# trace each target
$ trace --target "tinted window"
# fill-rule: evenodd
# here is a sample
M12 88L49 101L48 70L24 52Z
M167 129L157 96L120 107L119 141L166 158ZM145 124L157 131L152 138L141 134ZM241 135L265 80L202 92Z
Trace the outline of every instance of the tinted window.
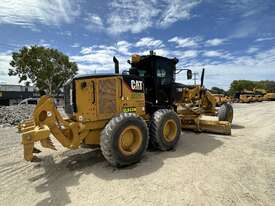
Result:
M163 59L158 59L158 61L156 63L156 69L157 77L161 79L161 84L168 84L173 82L174 80L174 76L175 64L170 61L171 60Z

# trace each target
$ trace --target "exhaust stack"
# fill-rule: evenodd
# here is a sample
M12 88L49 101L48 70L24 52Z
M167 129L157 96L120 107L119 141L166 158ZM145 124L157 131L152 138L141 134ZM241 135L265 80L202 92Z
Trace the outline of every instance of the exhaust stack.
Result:
M119 74L119 61L118 60L114 55L113 60L115 68L115 74Z

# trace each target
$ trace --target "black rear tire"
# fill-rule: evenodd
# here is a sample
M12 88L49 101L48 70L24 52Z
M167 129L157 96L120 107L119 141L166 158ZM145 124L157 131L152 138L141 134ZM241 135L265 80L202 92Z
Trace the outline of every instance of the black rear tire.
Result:
M170 150L174 148L176 146L180 136L181 132L181 124L180 120L178 116L174 111L166 109L160 109L153 114L149 127L150 135L150 145L154 148L164 151ZM174 133L170 139L166 138L164 132L164 128L167 123L167 122L171 122L175 131L170 131Z
M227 121L231 123L232 123L233 119L233 108L231 104L226 103L224 104L220 107L218 114L218 117L219 121Z
M141 160L143 156L147 149L149 140L148 134L148 130L147 126L145 122L142 118L137 115L133 113L120 113L120 114L112 118L101 132L100 141L100 145L102 153L106 160L112 165L118 167L126 166L137 162ZM136 128L137 132L141 138L136 150L135 149L133 153L129 154L121 149L121 142L120 138L124 131L128 128L132 128Z

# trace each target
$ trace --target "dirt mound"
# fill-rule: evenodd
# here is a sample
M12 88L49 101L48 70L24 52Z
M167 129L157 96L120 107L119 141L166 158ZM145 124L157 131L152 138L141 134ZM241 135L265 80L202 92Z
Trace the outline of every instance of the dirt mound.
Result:
M8 127L15 126L23 120L30 118L30 117L32 114L35 107L35 105L15 105L13 106L0 106L0 127Z

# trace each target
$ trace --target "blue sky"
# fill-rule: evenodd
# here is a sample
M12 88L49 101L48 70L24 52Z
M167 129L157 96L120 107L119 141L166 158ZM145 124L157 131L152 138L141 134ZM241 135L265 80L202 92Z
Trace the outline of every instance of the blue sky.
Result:
M112 56L117 56L121 64L121 69L128 69L129 65L126 62L133 53L146 54L151 50L155 50L157 54L172 57L177 57L180 61L177 68L190 68L199 73L203 67L207 70L205 83L207 87L217 86L227 89L233 79L275 80L275 1L271 0L140 0L50 0L1 0L0 9L0 83L17 83L17 78L7 76L11 52L19 49L23 46L35 44L56 48L68 55L77 63L81 74L99 72L113 72ZM185 80L186 76L182 74L178 76L178 81L186 83L193 83Z

